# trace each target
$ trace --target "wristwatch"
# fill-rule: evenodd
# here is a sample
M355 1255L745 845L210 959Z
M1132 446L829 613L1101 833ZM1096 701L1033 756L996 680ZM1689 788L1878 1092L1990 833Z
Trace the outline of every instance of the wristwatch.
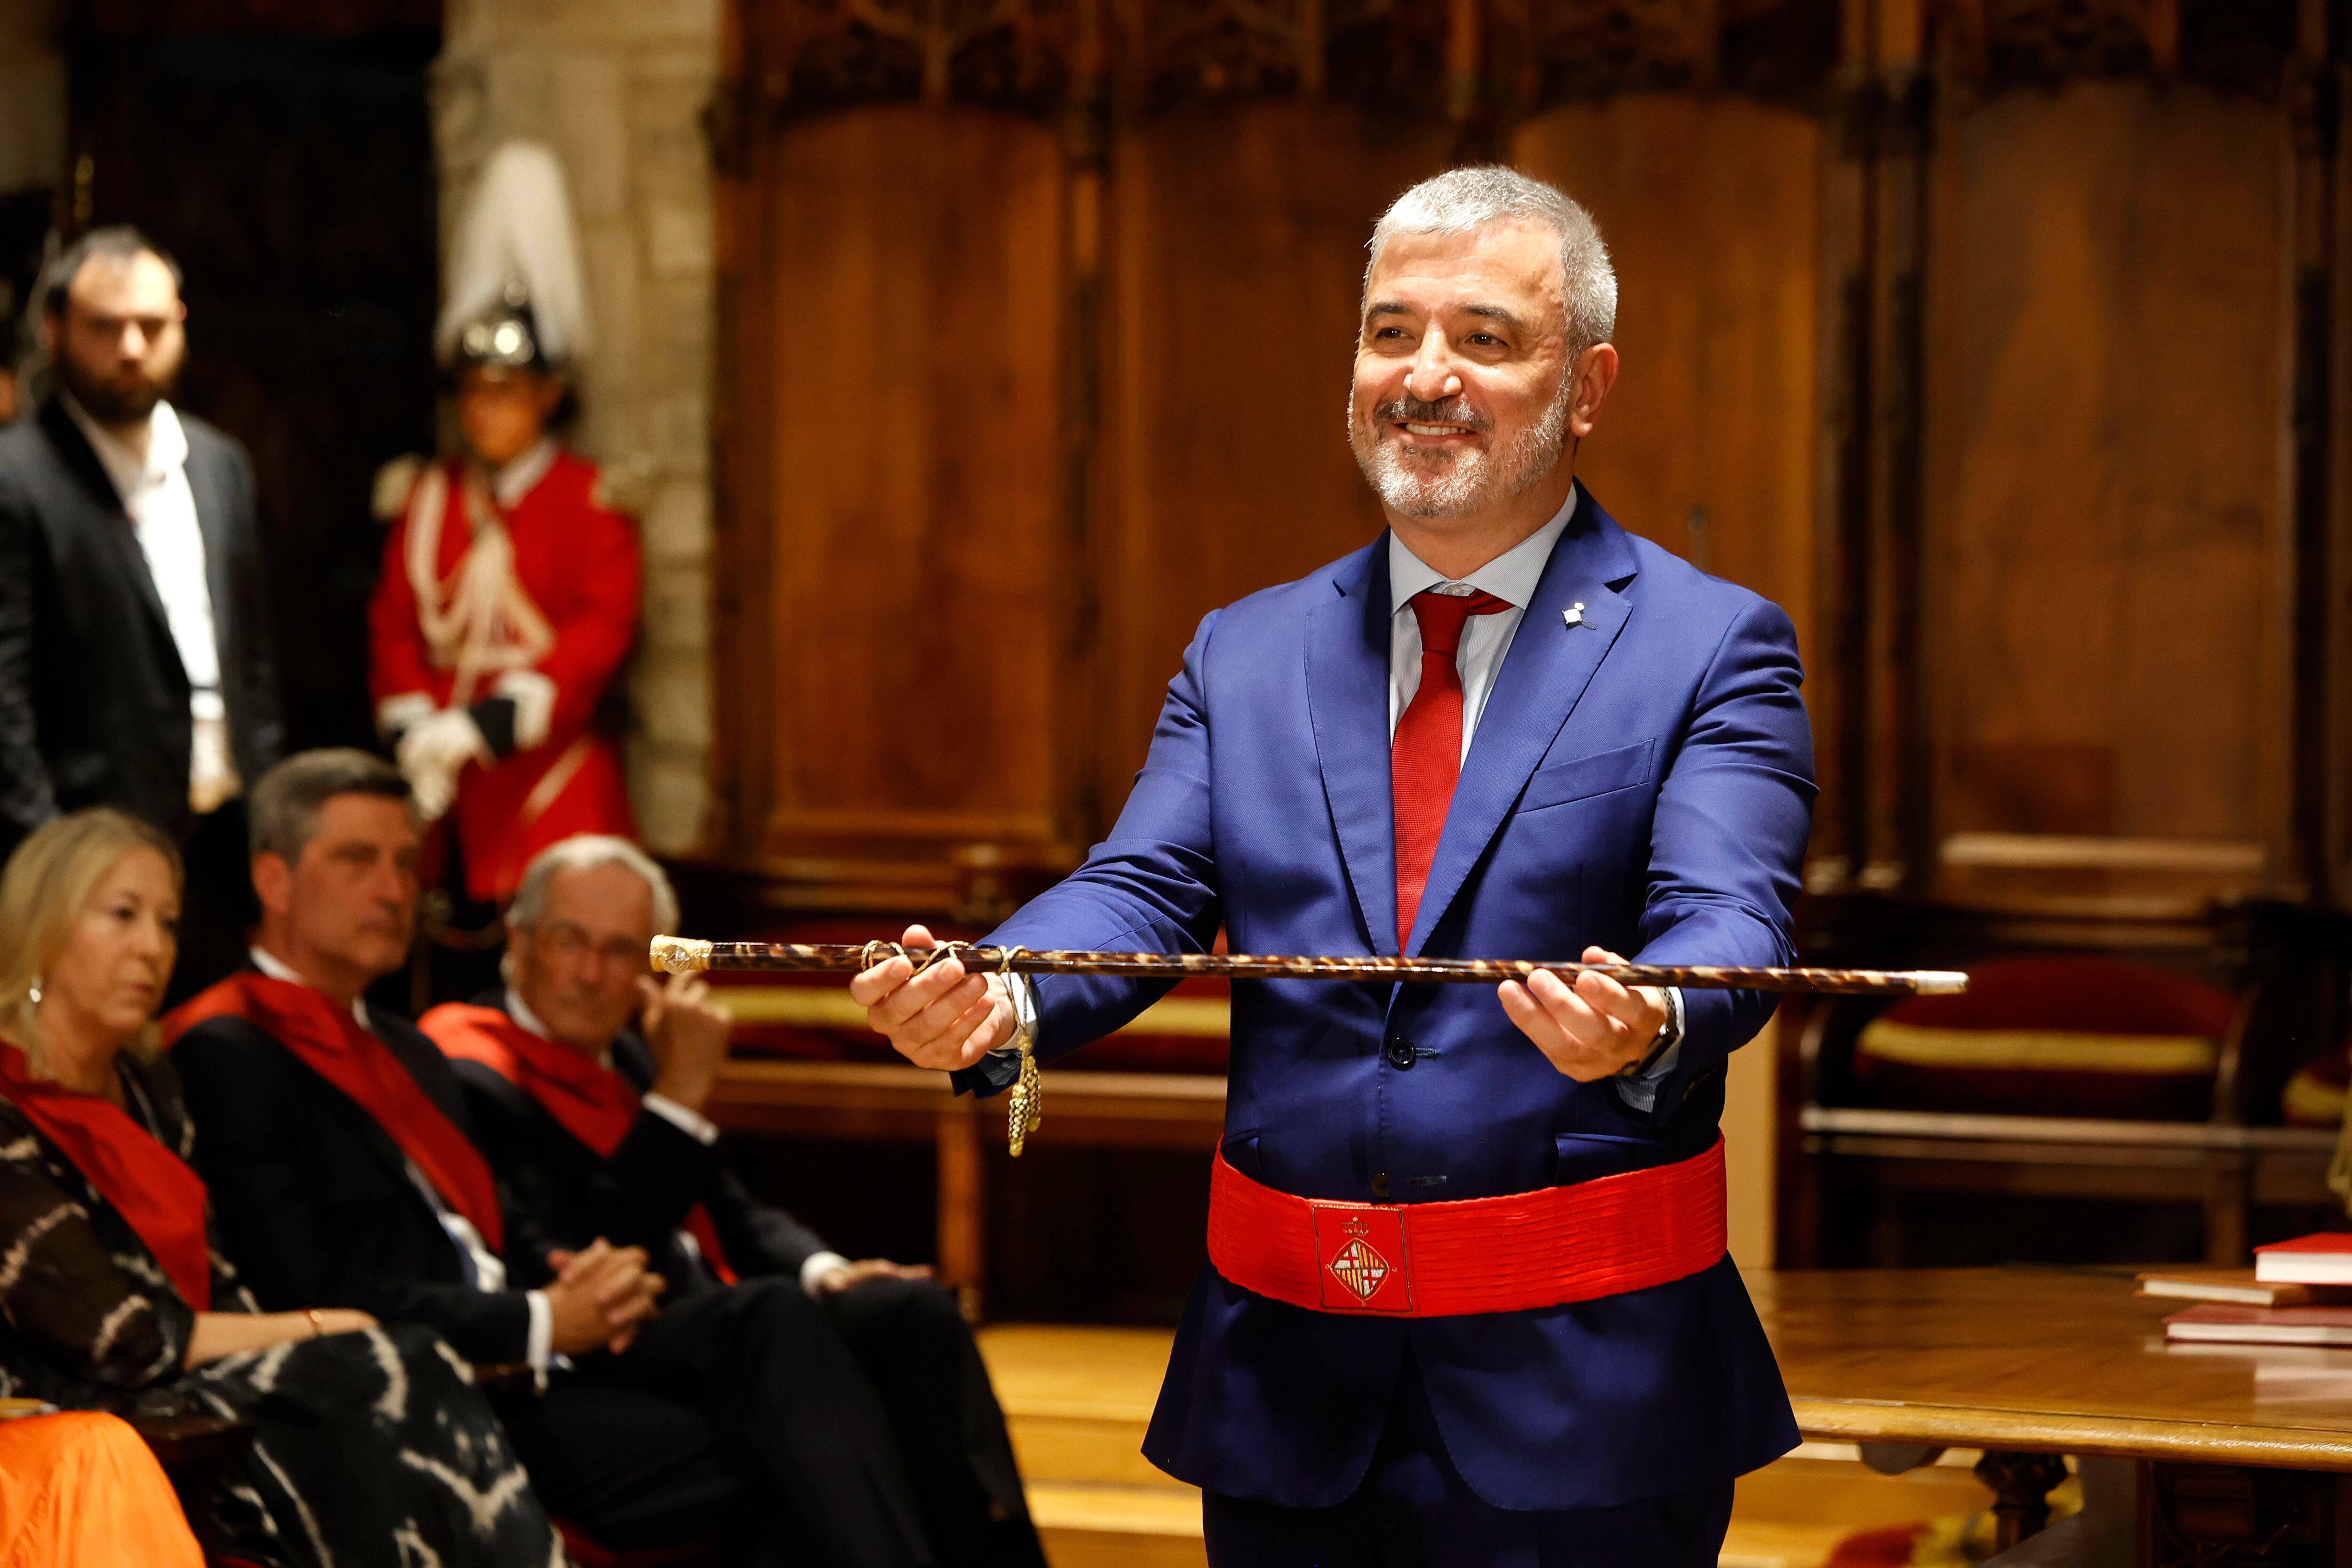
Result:
M1667 1016L1648 1048L1640 1058L1619 1069L1616 1076L1628 1079L1638 1079L1649 1073L1664 1055L1681 1042L1684 1035L1684 1010L1679 988L1668 988L1665 993Z

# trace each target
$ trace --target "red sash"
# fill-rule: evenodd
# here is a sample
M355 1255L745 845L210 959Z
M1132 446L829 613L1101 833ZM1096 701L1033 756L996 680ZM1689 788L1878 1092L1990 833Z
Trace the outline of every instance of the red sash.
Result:
M0 1091L54 1144L137 1234L182 1299L198 1312L209 1310L211 1273L206 1226L207 1191L200 1177L127 1112L101 1097L78 1092L33 1077L28 1060L18 1047L0 1040Z
M1276 1191L1247 1178L1219 1155L1213 1167L1208 1246L1211 1262L1221 1277L1255 1293L1310 1310L1343 1314L1430 1317L1533 1310L1641 1289L1687 1277L1716 1264L1727 1250L1723 1145L1719 1138L1706 1152L1675 1163L1500 1197L1402 1205L1312 1200Z
M422 1173L448 1208L470 1222L494 1253L503 1250L503 1226L492 1172L481 1154L384 1044L362 1028L349 1009L312 987L247 972L231 976L175 1008L163 1022L167 1047L196 1025L222 1016L237 1016L256 1026L369 1113Z
M500 1009L460 1004L445 1004L425 1012L418 1026L451 1058L478 1062L526 1092L572 1136L608 1160L619 1147L642 1109L642 1096L617 1070L595 1063L573 1048L530 1031ZM737 1281L706 1207L698 1202L688 1210L683 1223L719 1277L730 1285Z

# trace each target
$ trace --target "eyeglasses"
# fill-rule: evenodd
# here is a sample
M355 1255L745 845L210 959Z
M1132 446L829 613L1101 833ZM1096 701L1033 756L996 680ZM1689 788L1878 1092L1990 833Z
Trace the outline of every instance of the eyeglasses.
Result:
M583 929L567 921L546 925L537 935L537 942L542 950L568 962L581 962L592 955L614 964L645 966L647 962L647 944L626 938L618 938L600 943L592 942Z

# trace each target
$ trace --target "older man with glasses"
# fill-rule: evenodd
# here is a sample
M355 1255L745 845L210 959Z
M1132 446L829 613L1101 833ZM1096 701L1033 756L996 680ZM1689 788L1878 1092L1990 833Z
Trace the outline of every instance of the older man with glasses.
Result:
M544 850L528 868L509 911L505 986L474 1004L437 1006L419 1022L457 1067L485 1151L515 1201L555 1238L604 1237L642 1247L669 1282L672 1305L620 1363L698 1364L716 1384L730 1380L694 1326L752 1292L799 1305L788 1317L802 1358L834 1370L836 1398L778 1397L746 1418L789 1431L785 1446L804 1454L885 1454L902 1467L932 1560L938 1563L1041 1564L1004 1425L967 1324L926 1268L841 1257L784 1211L758 1202L725 1167L704 1109L727 1050L730 1019L695 976L677 976L660 986L646 973L647 944L657 931L677 929L677 900L661 868L633 844L616 837L580 835ZM821 1513L835 1490L814 1467L790 1493L795 1509Z

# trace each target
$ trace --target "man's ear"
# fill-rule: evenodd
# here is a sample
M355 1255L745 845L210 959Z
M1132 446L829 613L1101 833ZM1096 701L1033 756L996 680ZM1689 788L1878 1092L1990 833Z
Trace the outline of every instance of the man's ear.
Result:
M1601 405L1613 386L1619 369L1619 356L1612 344L1605 342L1587 348L1569 368L1574 387L1568 425L1570 434L1580 440L1592 431Z
M290 908L294 878L292 867L283 857L274 852L264 852L254 857L251 862L251 877L258 901L266 913L283 918Z

